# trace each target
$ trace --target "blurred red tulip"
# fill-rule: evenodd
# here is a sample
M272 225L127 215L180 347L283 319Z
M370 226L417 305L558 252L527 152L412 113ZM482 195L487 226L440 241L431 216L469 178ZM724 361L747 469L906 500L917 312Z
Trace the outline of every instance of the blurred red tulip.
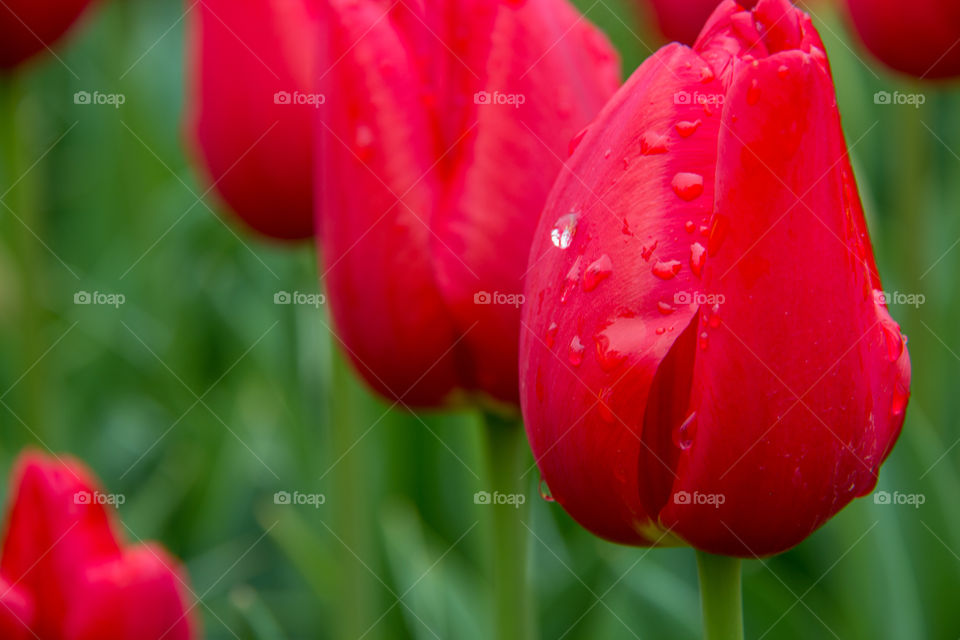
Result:
M0 69L10 69L20 64L36 54L54 45L66 32L90 3L90 0L4 0L0 5Z
M854 498L869 492L902 427L911 371L904 338L887 311L838 114L830 69L820 40L807 15L783 0L761 0L751 12L728 0L709 21L693 49L673 43L643 64L598 116L551 193L534 240L521 339L521 397L529 438L551 495L584 526L604 538L635 545L686 543L709 552L742 556L773 554L798 543Z
M282 239L300 239L313 235L313 129L318 110L323 108L323 98L314 90L318 47L316 0L204 0L190 10L188 38L188 73L192 80L187 92L188 107L187 134L198 164L202 166L225 203L243 222L264 235Z
M918 0L908 3L897 0L847 0L848 9L856 29L867 48L884 63L894 69L921 78L942 78L960 75L960 4L955 0Z
M705 23L722 0L648 0L648 4L652 10L660 31L667 40L680 42L689 45L693 44Z
M548 191L568 153L571 138L595 115L619 84L619 62L607 39L564 0L529 0L525 2L429 0L424 6L380 0L330 0L332 67L323 76L329 100L320 130L324 161L318 171L320 241L327 285L338 332L361 374L381 393L413 405L441 404L455 390L480 390L501 401L518 403L517 350L522 284L531 237Z
M22 455L12 475L11 508L0 560L0 613L0 638L42 638L70 640L139 640L162 637L174 640L189 640L195 637L179 563L162 549L153 545L122 546L112 527L104 498L85 466L73 459L56 460L32 452Z

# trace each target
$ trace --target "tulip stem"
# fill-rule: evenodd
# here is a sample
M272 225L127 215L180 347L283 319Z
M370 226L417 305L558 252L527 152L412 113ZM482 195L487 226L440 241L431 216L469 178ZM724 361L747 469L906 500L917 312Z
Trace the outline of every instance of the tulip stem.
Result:
M534 637L533 601L527 578L527 532L525 521L529 513L523 476L529 451L523 426L516 421L486 413L484 431L491 498L501 493L508 496L506 503L497 504L495 498L483 507L491 523L490 556L492 578L491 585L495 609L495 637L499 640L526 640Z
M705 640L743 640L743 621L741 577L741 559L711 554L697 550L697 559Z

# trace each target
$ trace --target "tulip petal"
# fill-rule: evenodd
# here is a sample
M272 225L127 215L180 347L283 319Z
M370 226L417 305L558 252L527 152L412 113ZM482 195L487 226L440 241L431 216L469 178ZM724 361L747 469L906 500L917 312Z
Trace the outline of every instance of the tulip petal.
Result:
M43 594L35 602L35 632L41 637L59 637L61 622L68 607L69 600L88 563L106 560L119 555L119 547L111 528L110 519L104 505L93 498L98 487L83 465L72 459L53 460L34 452L21 457L13 474L12 504L0 562L0 574L11 583L31 594Z
M0 6L0 69L10 69L50 46L63 36L88 6L91 0L5 0Z
M75 595L66 625L65 640L136 640L160 637L171 640L189 640L194 637L193 620L184 594L186 584L180 576L179 564L162 549L153 545L140 545L124 552L123 557L87 568L85 586L82 592Z
M282 239L306 238L313 234L313 122L322 106L314 89L318 48L317 11L314 0L280 0L245 2L230 0L203 0L189 10L189 69L191 77L187 123L189 143L219 195L241 220L263 234Z
M878 283L838 116L829 70L817 52L790 51L775 54L741 70L728 93L719 140L715 228L724 229L703 271L707 292L722 302L698 318L698 332L703 340L693 365L690 444L677 460L674 491L659 514L660 523L698 548L717 553L747 556L777 553L799 542L855 497L868 493L875 484L877 471L900 431L909 380L909 361L901 334L873 293Z
M534 239L521 338L521 396L528 432L537 462L554 498L583 525L599 535L618 542L644 544L669 541L638 500L637 460L650 445L641 439L644 411L657 369L667 359L697 311L693 303L701 289L698 271L714 194L713 179L722 88L703 59L686 47L670 44L644 63L596 118L555 185ZM586 272L608 261L610 273L595 287L584 279ZM655 464L669 474L670 462L653 458Z
M0 638L7 640L25 640L31 637L31 631L30 627L34 619L34 605L32 599L18 587L10 584L0 577Z

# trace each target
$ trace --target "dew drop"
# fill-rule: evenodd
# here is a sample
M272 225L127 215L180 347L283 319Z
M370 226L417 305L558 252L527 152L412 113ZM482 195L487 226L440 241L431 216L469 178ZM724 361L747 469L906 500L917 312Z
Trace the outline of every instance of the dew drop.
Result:
M602 256L588 266L584 273L583 282L584 291L588 292L593 290L604 280L612 274L612 264L611 260L607 254L603 254Z
M572 243L575 236L580 216L578 212L572 212L559 218L555 223L551 231L551 240L554 246L563 249L567 249Z
M556 336L559 328L557 322L552 322L549 326L545 334L544 339L545 343L547 347L552 349L555 343Z
M684 420L682 424L677 427L672 434L673 443L682 450L688 450L692 445L693 439L696 433L696 412L694 411Z
M585 347L581 342L579 336L574 336L570 343L568 359L571 365L578 368L582 362Z
M575 135L571 139L568 146L568 151L569 155L572 155L581 142L588 131L590 127L585 127Z
M898 381L895 385L892 397L891 406L891 413L894 415L899 415L903 413L907 404L909 397L909 391Z
M677 260L664 261L658 260L653 266L652 271L655 276L664 280L669 280L678 274L683 264Z
M661 301L657 302L657 308L659 312L663 315L669 315L673 313L675 309L671 304Z
M604 154L604 158L607 159L611 156L612 152L612 149L609 148L605 150Z
M729 220L726 216L719 214L715 214L711 226L708 236L708 243L707 247L709 256L714 256L720 248L724 241L729 231Z
M892 322L889 325L885 322L881 324L881 329L886 349L887 359L891 362L896 362L902 353L903 349L903 341L899 326Z
M789 75L789 68L785 65L780 65L777 71L777 74L780 79L786 79Z
M598 362L603 370L609 372L619 367L626 360L626 354L619 351L611 343L611 337L601 332L594 336L596 347L596 353Z
M684 228L687 233L692 234L695 230L696 226L692 220L689 220L685 222Z
M658 327L655 331L656 335L663 335L666 331L667 330L663 327Z
M543 478L541 477L539 481L538 487L538 491L540 496L544 501L549 502L555 502L554 498L551 494L549 488Z
M706 350L708 346L709 340L709 336L707 332L702 332L699 336L698 342L700 350Z
M748 105L756 105L759 101L761 93L758 80L755 77L751 82L746 94L746 101Z
M577 256L577 257L567 274L565 280L565 284L560 297L560 303L565 305L569 298L576 289L580 274L582 256Z
M666 153L667 149L667 143L666 136L658 133L652 130L649 130L641 136L641 155L652 155Z
M712 81L715 77L715 75L711 68L705 66L700 69L700 83L707 84Z
M649 262L653 252L657 247L659 241L655 241L649 246L643 246L641 249L641 256L643 260Z
M701 123L700 119L693 121L684 121L678 122L675 128L678 134L683 138L689 137L694 134Z
M706 258L706 249L700 242L691 244L690 248L691 252L690 257L690 266L692 271L695 276L700 277Z
M700 196L703 192L704 186L703 178L700 174L686 172L676 173L672 181L672 186L675 193L684 201L691 201Z

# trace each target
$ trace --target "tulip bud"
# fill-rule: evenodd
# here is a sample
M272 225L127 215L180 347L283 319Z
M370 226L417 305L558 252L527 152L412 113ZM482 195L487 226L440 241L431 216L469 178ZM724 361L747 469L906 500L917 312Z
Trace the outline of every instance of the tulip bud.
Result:
M72 459L54 459L28 452L18 462L11 481L11 507L0 559L0 602L7 605L0 614L0 636L7 638L69 638L75 640L136 640L162 636L176 640L191 640L196 635L184 592L186 583L180 575L179 563L155 545L122 546L114 531L107 505L115 503L117 497L102 493L84 465ZM4 582L14 589L3 588Z
M446 401L454 390L481 391L501 402L517 403L517 344L523 280L533 229L552 182L568 154L571 139L591 120L619 83L617 58L606 39L564 0L530 0L520 3L492 0L389 4L373 0L330 0L330 59L336 61L323 76L325 93L331 96L320 129L322 163L318 168L318 219L322 221L321 256L337 333L358 370L378 392L411 405L435 405Z
M313 122L324 107L326 97L316 91L318 40L317 0L204 0L190 10L188 36L188 71L191 81L187 90L188 112L186 127L189 144L217 193L241 220L259 233L279 239L300 239L313 235Z
M602 537L628 544L687 544L712 553L745 556L773 554L797 544L850 501L873 490L878 470L901 431L911 371L904 338L876 292L881 288L839 118L831 74L823 46L808 16L784 0L760 0L753 11L727 0L710 19L692 49L676 44L664 47L638 69L598 116L551 192L534 241L526 292L537 304L524 307L521 341L521 399L530 442L552 496L580 523ZM556 243L559 229L570 241Z
M946 78L960 75L960 5L954 0L918 0L909 4L896 0L846 0L847 8L857 32L868 50L880 60L893 69L921 78Z
M90 3L90 0L5 0L0 7L0 69L11 69L38 53L53 46L73 24Z

